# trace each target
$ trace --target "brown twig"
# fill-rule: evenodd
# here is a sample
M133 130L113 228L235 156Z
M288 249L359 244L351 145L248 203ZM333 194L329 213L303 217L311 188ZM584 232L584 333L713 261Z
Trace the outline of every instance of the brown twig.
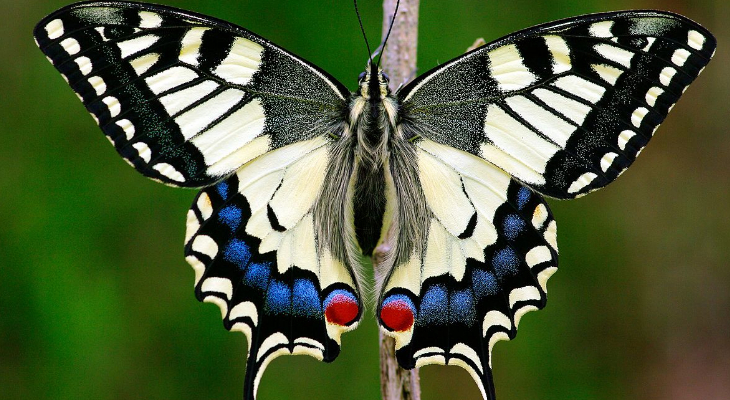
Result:
M399 5L397 18L393 23L392 31L386 47L383 51L383 59L381 65L385 71L389 74L391 90L395 91L399 85L404 84L415 76L416 70L418 27L418 18L419 0L401 0ZM384 0L383 37L386 35L392 21L397 0Z
M389 75L391 90L395 91L398 87L414 77L416 70L416 58L419 0L401 0L398 9L398 14L393 24L392 30L386 46L383 50L381 66ZM405 370L399 366L395 357L394 340L380 331L380 359L381 391L383 400L420 400L420 386L418 369ZM384 0L383 37L387 34L395 11L397 0ZM393 238L387 238L381 246L375 253L373 259L377 281L382 283L382 271L378 271L379 257L378 250L388 252L389 241Z

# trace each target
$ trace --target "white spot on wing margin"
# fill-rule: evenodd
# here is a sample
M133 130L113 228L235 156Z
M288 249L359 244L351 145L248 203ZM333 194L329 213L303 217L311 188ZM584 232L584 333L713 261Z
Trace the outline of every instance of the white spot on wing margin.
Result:
M64 27L63 22L59 19L54 19L45 26L45 29L49 39L56 39L60 37L64 34Z

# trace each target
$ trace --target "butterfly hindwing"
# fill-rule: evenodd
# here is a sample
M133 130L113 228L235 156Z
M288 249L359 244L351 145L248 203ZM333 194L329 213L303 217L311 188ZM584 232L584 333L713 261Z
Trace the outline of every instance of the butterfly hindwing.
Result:
M378 310L381 325L396 339L396 354L401 365L410 368L431 364L459 365L467 369L474 378L486 399L494 399L490 359L491 349L496 341L514 338L520 318L526 312L544 307L546 298L546 281L557 269L556 225L548 208L541 196L513 179L501 170L473 155L429 140L422 140L416 145L415 168L409 179L419 187L412 198L401 198L395 223L401 223L399 235L421 240L407 254L396 250L393 270L384 285ZM398 219L400 215L407 215L415 203L428 218L423 223L409 225ZM394 180L398 183L407 171L394 171Z
M327 362L334 360L340 349L340 334L355 327L362 313L360 292L355 275L346 257L337 256L337 239L328 239L316 226L329 223L326 218L344 218L334 206L325 214L321 211L322 191L327 190L333 172L327 168L330 146L325 138L314 138L272 151L248 164L228 179L202 191L196 199L188 215L186 242L186 258L196 271L196 294L199 300L215 303L220 307L226 329L245 332L249 345L244 394L246 399L254 399L261 376L268 363L279 355L306 354ZM344 199L334 199L334 203L345 204ZM346 181L348 176L338 176Z
M630 11L584 16L546 24L518 32L468 53L421 76L403 88L397 95L403 102L404 130L483 157L542 194L558 198L572 198L603 187L618 177L635 159L686 88L699 74L714 53L715 41L712 35L696 23L675 14L655 11Z
M212 184L233 172L246 162L268 151L321 134L312 127L320 127L341 116L349 93L342 85L317 68L250 32L220 20L166 7L133 3L80 3L58 10L39 23L34 33L39 46L72 87L119 153L142 174L174 186L200 187Z

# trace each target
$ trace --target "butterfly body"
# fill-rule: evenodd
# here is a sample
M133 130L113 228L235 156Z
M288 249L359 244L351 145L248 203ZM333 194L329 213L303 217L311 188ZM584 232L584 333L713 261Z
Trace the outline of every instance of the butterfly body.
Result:
M397 103L390 93L387 80L375 64L369 63L367 71L361 74L358 91L353 92L349 104L350 108L348 129L346 134L355 136L353 149L355 165L353 177L354 183L354 198L361 200L355 202L354 219L358 242L363 254L370 255L378 242L384 225L384 217L388 200L386 196L388 183L392 183L389 166L390 144L395 139L396 131Z
M406 369L431 364L459 365L470 372L485 399L495 399L490 352L496 341L514 339L523 314L545 307L548 279L557 269L556 223L542 195L565 199L581 196L611 183L632 164L679 97L714 55L715 39L704 28L681 16L657 11L630 11L582 16L525 29L472 51L423 74L391 94L386 75L370 62L354 93L317 67L245 29L217 19L167 7L131 2L88 2L68 6L41 20L34 33L39 46L69 83L121 156L143 175L173 186L202 188L186 217L185 256L195 272L195 296L220 307L225 328L246 334L249 349L243 397L253 399L267 364L279 355L304 354L329 362L339 355L341 334L356 327L363 315L363 255L375 254L382 281L377 282L376 316L382 329L395 338L397 360Z

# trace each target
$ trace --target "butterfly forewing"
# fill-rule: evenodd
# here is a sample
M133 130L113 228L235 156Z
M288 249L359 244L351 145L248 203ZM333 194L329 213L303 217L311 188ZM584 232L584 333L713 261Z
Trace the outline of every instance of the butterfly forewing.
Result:
M119 153L144 175L174 186L197 187L209 185L232 173L242 165L268 151L322 134L325 126L340 122L349 92L339 83L311 65L242 28L211 18L159 6L130 3L82 3L59 10L39 23L34 33L39 46L72 87Z
M397 94L403 102L404 130L482 157L539 192L557 198L573 198L605 186L616 178L633 162L684 90L698 75L714 53L715 39L704 28L681 16L665 12L638 11L600 14L580 17L543 25L516 33L473 51L421 76Z

